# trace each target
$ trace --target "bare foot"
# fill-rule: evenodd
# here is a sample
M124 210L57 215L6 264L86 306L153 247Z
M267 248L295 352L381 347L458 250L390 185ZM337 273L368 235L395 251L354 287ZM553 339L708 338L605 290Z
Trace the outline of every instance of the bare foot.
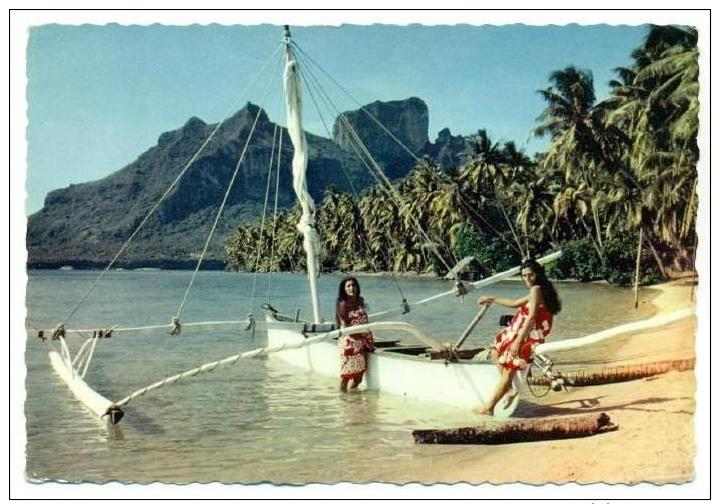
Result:
M473 412L477 414L484 415L492 415L492 411L490 409L485 406L480 406L472 409Z
M504 408L508 408L512 403L515 398L518 394L518 392L516 389L512 389L504 396L503 405Z
M347 392L348 381L347 380L343 380L340 382L339 389L342 392Z

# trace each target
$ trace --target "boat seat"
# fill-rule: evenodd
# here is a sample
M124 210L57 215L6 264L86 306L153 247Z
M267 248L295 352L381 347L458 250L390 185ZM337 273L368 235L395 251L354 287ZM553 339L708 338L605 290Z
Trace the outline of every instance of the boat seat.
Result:
M425 353L429 350L429 347L422 345L414 345L412 346L397 346L385 348L379 348L380 352L384 352L397 353L409 355L419 355Z

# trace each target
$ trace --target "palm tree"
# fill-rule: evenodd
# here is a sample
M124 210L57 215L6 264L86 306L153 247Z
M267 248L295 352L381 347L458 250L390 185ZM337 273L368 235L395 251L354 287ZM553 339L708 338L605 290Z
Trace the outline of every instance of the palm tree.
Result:
M601 199L596 198L597 189L593 182L608 162L603 142L608 136L598 114L594 113L595 94L592 73L588 70L582 70L570 65L562 70L552 72L549 79L551 86L539 92L548 105L537 119L542 123L533 130L533 134L540 137L550 135L551 143L543 162L543 169L550 170L554 165L565 173L566 182L572 186L576 186L582 183L586 188L584 204L590 207L595 229L596 250L602 248L602 232L599 203Z
M636 186L628 190L632 203L622 202L629 216L628 225L631 229L641 227L651 243L657 239L669 244L675 249L677 257L687 259L687 250L684 244L692 234L696 204L696 188L697 174L695 168L699 154L696 143L699 105L697 32L691 28L668 26L652 26L643 46L633 52L635 63L634 67L616 69L620 80L612 82L613 96L603 103L606 123L622 130L628 137L631 147L626 153L626 163Z

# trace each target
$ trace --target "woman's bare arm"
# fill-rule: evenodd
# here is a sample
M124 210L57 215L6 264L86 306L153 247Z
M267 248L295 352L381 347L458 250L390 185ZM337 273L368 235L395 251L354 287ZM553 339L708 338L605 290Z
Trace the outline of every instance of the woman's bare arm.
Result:
M492 296L482 296L478 299L477 303L481 305L494 303L508 308L516 308L528 301L528 296L527 296L513 300L504 298L499 298Z

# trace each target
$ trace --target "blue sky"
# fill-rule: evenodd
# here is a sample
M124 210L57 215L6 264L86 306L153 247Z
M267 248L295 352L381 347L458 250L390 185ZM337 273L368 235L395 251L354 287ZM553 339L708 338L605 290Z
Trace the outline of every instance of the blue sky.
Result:
M26 211L30 214L40 209L47 191L77 183L99 179L127 165L155 144L160 133L181 127L193 115L213 124L242 107L248 101L263 104L274 122L285 122L277 92L266 95L276 65L274 60L257 76L281 41L282 27L271 25L242 26L200 25L182 26L62 25L55 24L32 27L27 46L28 156ZM575 25L559 26L517 25L498 26L346 25L338 27L293 27L293 39L360 103L418 96L429 105L431 141L440 129L447 127L455 134L470 134L485 127L495 141L513 140L529 154L545 147L539 139L526 142L544 103L535 91L548 85L548 74L571 64L593 71L598 99L607 97L607 81L614 77L613 68L631 64L630 52L641 44L648 29L644 26ZM326 79L323 84L341 111L358 107ZM309 99L305 99L309 130L326 135ZM326 120L332 125L334 115L324 110Z

